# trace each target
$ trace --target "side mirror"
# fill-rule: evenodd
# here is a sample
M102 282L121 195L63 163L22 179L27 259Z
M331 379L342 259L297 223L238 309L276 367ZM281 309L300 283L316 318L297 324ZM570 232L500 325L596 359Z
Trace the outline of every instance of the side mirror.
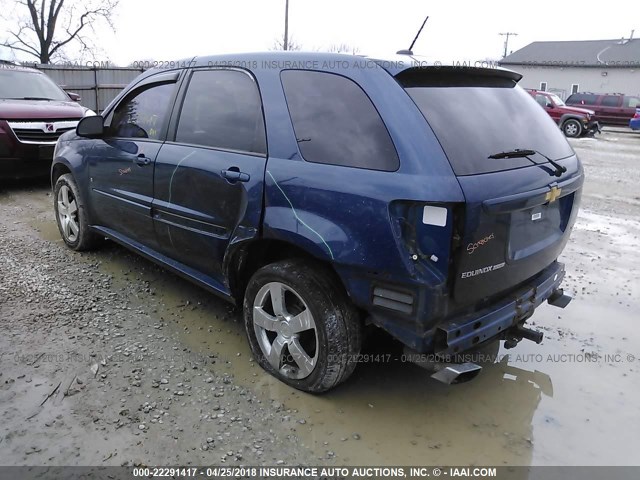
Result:
M104 133L104 118L100 115L85 117L81 119L76 128L76 134L79 136L89 138L100 138Z
M79 94L71 92L67 92L68 95L71 99L72 100L76 102L80 102L81 101L81 97Z

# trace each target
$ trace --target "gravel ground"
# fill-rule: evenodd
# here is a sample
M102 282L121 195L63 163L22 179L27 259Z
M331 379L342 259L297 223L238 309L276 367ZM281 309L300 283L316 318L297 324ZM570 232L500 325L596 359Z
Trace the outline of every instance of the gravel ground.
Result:
M416 366L396 364L362 364L347 384L318 398L295 391L268 376L252 361L238 313L200 289L111 243L96 252L79 254L64 248L54 223L48 184L37 181L0 186L0 395L0 465L159 465L438 464L581 465L634 464L640 442L639 369L640 339L637 333L640 286L635 273L640 270L640 193L640 137L609 132L595 138L571 141L584 162L587 175L581 214L563 258L568 270L566 285L577 297L565 311L542 306L532 320L546 335L542 346L523 341L515 350L500 350L501 360L487 366L475 381L450 388L435 382ZM563 354L592 356L597 362L556 360Z
M101 267L105 254L122 254L118 247L106 246L106 253L77 255L56 242L42 239L33 227L23 221L40 215L42 204L50 204L50 194L42 188L26 190L17 188L4 196L0 221L0 311L1 325L0 412L0 464L63 465L84 464L103 465L180 464L278 464L327 462L322 453L319 458L301 444L295 432L299 419L296 411L257 397L252 391L236 385L231 361L221 361L215 353L197 354L184 347L163 319L146 299L155 293L146 282L127 282L120 285ZM10 200L26 195L31 200L28 205ZM141 269L152 267L141 262Z

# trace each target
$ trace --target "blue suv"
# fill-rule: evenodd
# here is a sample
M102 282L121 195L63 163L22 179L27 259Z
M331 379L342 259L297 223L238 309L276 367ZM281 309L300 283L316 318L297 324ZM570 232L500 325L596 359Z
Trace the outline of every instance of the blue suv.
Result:
M143 73L108 106L102 116L82 118L76 130L62 135L57 143L51 172L56 220L65 243L74 250L86 250L109 238L243 308L247 337L256 359L265 370L293 387L310 392L327 391L346 379L358 364L364 330L379 326L406 346L407 360L433 353L434 378L450 383L466 380L480 371L477 365L457 361L457 354L502 338L509 348L525 337L540 343L543 335L523 325L543 301L564 307L570 299L560 288L565 269L557 259L568 240L579 206L584 175L581 163L553 121L519 85L520 75L509 70L431 66L404 55L390 60L319 53L266 53L196 58Z

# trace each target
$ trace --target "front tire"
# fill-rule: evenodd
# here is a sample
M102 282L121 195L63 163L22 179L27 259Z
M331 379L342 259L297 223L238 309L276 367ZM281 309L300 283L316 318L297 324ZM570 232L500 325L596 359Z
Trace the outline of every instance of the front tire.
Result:
M574 119L569 119L564 122L562 129L566 137L574 138L579 137L582 133L583 128L580 122Z
M95 248L100 242L100 237L91 231L86 207L74 178L71 174L64 174L59 177L56 182L54 188L54 209L58 228L63 240L68 247L74 250L79 251L89 250Z
M262 368L283 382L302 391L318 393L332 389L349 377L355 368L361 345L361 325L357 310L353 306L342 289L338 279L321 265L300 260L286 260L263 267L252 276L246 289L243 308L246 332L254 357Z

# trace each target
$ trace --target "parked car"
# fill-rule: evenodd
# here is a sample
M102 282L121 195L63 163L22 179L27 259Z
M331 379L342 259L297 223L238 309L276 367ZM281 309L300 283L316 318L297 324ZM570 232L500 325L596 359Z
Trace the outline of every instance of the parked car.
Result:
M47 176L50 171L54 147L60 135L75 128L79 120L85 116L95 113L79 104L80 97L75 94L69 94L64 91L42 72L0 60L0 178L17 178L39 176Z
M640 130L640 107L638 107L634 116L629 122L629 127L633 130Z
M634 115L638 106L640 106L640 97L625 95L620 93L610 94L601 94L585 92L581 92L570 95L565 102L569 105L573 105L588 108L593 110L602 124L619 125L627 125L629 121Z
M557 259L566 244L578 211L584 175L581 163L559 129L517 83L522 75L505 69L413 67L406 57L389 61L354 56L271 52L262 54L196 58L175 69L148 70L121 92L102 115L81 119L76 131L64 133L58 141L51 173L55 215L64 242L73 250L88 250L107 237L242 307L247 337L256 360L266 371L295 388L311 392L327 391L346 379L357 366L364 328L380 327L407 346L407 359L417 361L415 354L436 353L441 360L433 363L434 377L447 383L470 379L481 367L452 356L502 338L510 348L524 338L542 342L542 333L526 328L525 322L543 301L563 308L571 298L560 288L565 269Z
M567 137L579 137L585 135L593 136L596 132L600 132L600 126L594 111L582 108L572 107L567 106L556 94L549 92L531 89L526 89L530 94L545 110L560 127Z

